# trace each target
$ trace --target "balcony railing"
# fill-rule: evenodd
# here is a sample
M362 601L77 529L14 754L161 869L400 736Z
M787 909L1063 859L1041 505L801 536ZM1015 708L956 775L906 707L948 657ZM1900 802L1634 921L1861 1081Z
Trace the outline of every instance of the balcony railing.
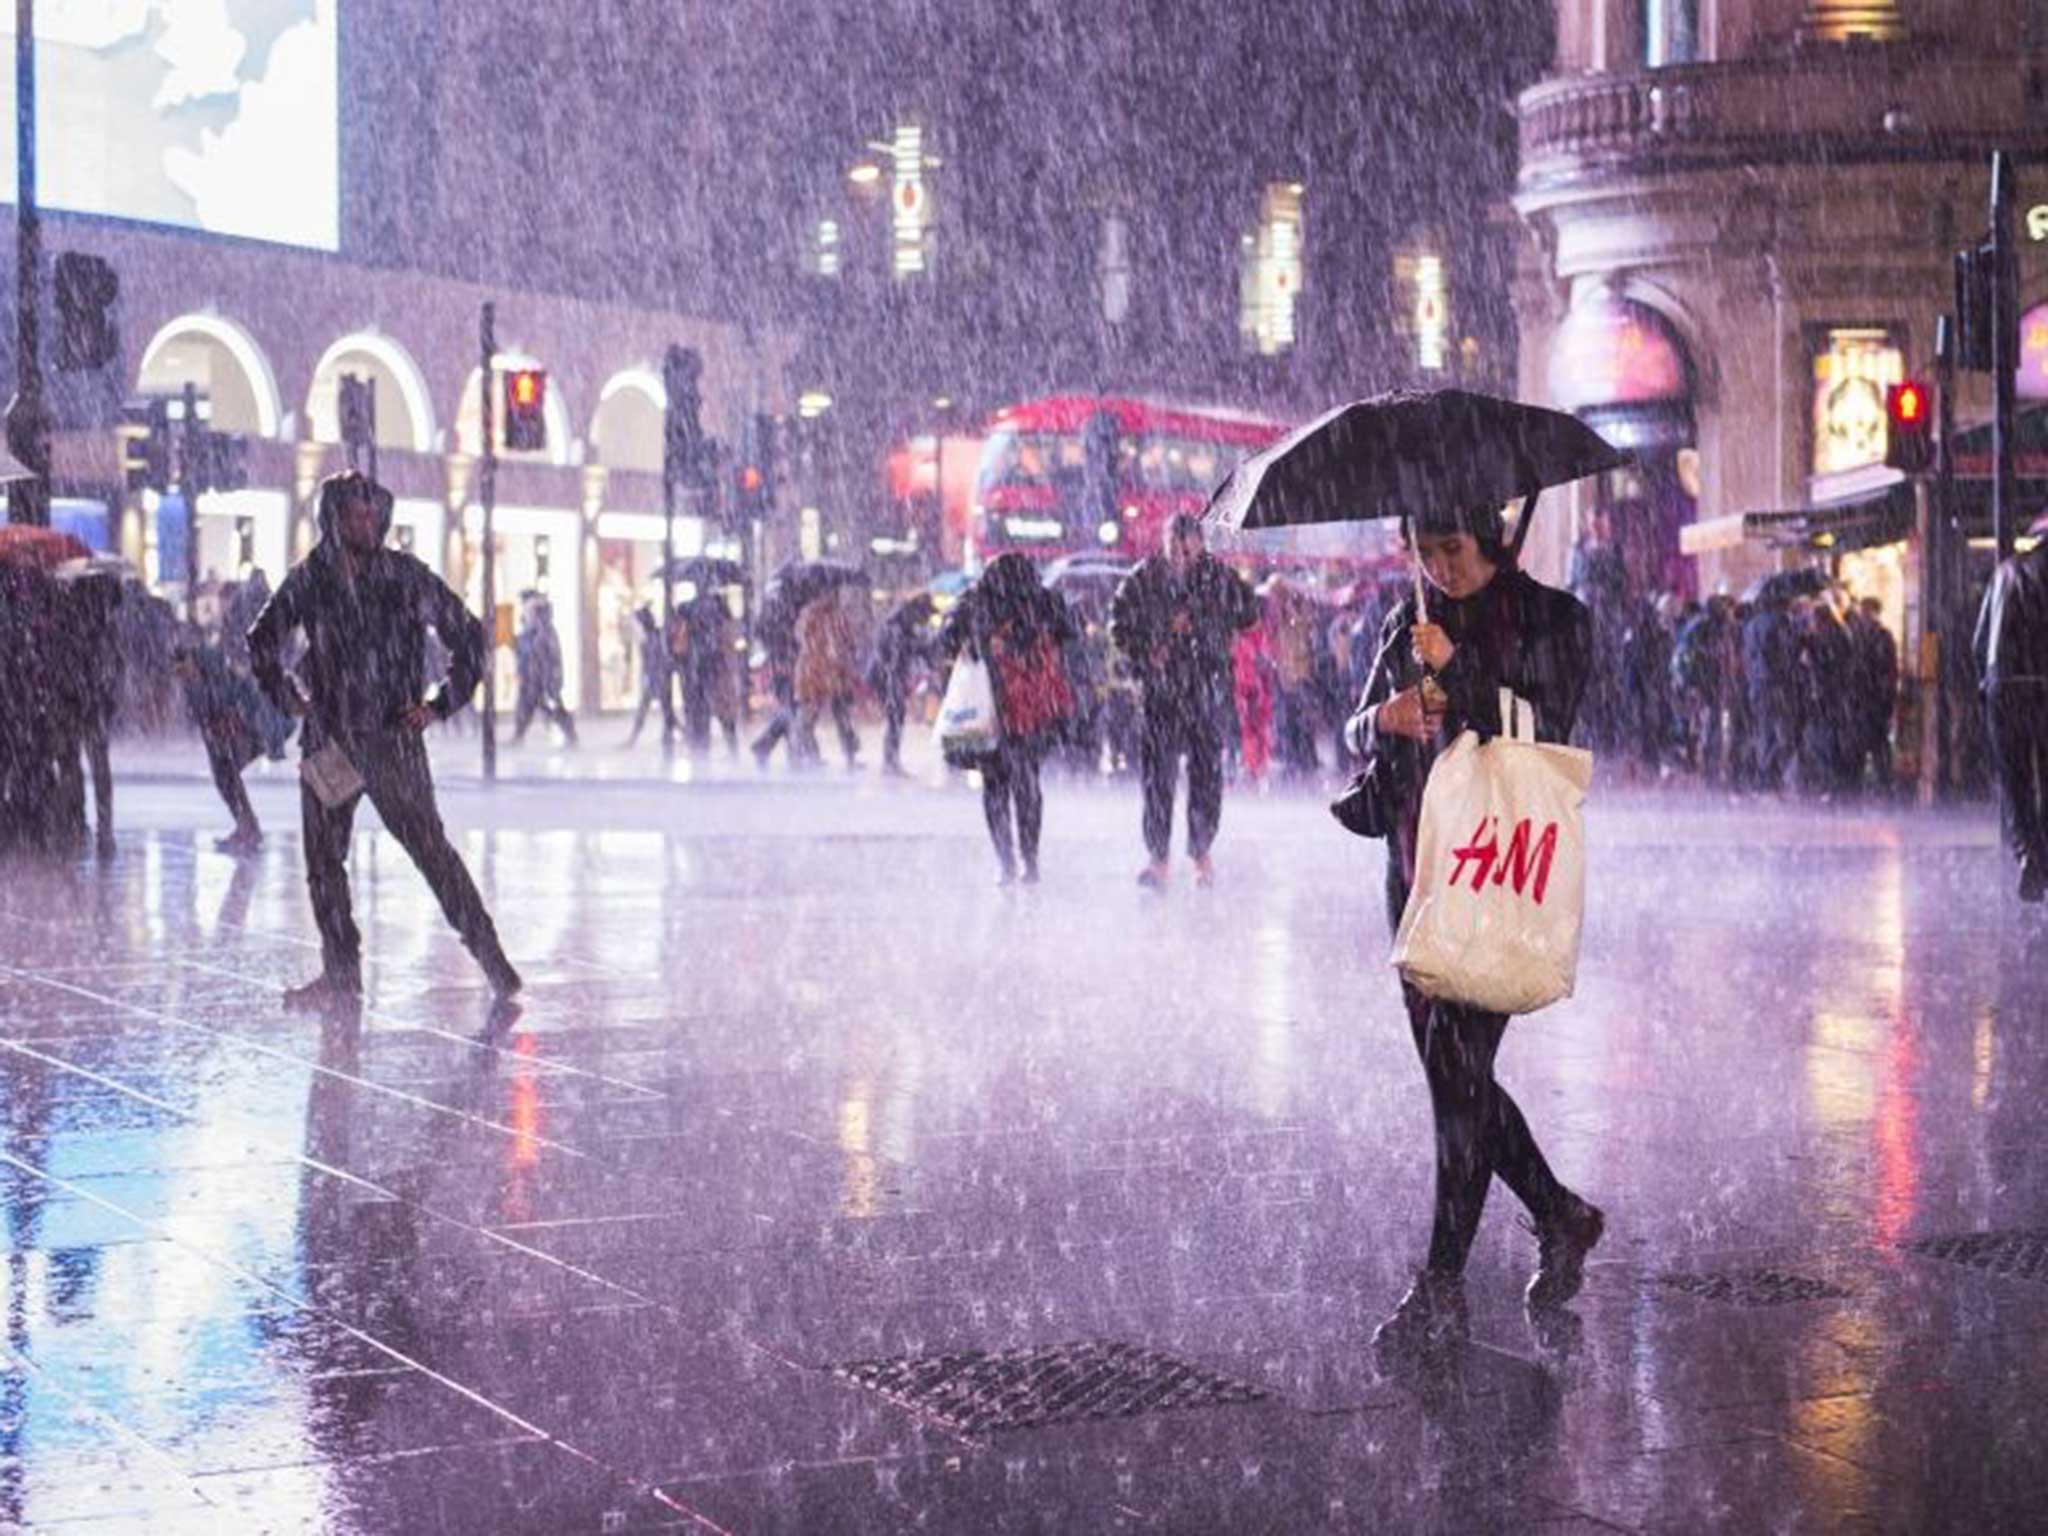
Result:
M2048 147L2048 105L2041 92L2048 59L1910 55L1898 48L1820 48L1779 57L1547 80L1525 91L1518 102L1523 193L1629 176L1747 164L1759 165L1945 157L2004 147L2019 150Z

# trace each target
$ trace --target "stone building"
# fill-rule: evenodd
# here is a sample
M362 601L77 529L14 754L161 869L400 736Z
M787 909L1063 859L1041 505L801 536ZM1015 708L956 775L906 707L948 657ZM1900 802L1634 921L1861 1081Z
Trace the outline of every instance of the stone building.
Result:
M1522 395L1573 410L1637 454L1636 466L1562 497L1532 529L1533 564L1558 577L1576 545L1611 537L1622 546L1636 593L1736 591L1791 558L1826 559L1855 590L1881 597L1902 636L1917 628L1913 532L1885 470L1884 385L1931 374L1936 318L1953 307L1953 252L1985 234L1992 150L2019 154L2024 303L2022 394L2048 394L2048 164L2048 7L2020 0L1557 0L1557 54L1551 73L1519 96L1520 164L1515 204L1529 236L1516 288ZM1797 557L1742 516L1861 501L1875 510L1817 535L1803 519ZM1972 380L1959 401L1965 424L1988 410L1988 381Z

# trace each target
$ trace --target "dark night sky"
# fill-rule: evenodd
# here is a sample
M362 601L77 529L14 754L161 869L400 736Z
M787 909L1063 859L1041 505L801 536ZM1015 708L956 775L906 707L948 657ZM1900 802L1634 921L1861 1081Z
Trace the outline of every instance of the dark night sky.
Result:
M814 299L798 274L807 228L846 195L845 168L903 112L929 122L948 161L933 183L946 208L954 274L974 273L951 318L992 332L1039 323L1064 291L1089 279L1097 207L1128 208L1138 255L1139 306L1163 347L1221 346L1236 304L1231 251L1254 219L1258 187L1274 178L1306 181L1310 327L1328 356L1366 345L1381 324L1391 247L1416 228L1438 228L1456 251L1513 182L1513 91L1540 73L1550 51L1550 8L1533 0L1325 0L1256 9L1231 0L1020 0L1001 6L961 3L675 5L648 0L449 0L360 0L344 8L344 238L350 255L518 284L773 320L801 319ZM1482 332L1501 324L1485 311L1505 285L1474 251L1460 266Z

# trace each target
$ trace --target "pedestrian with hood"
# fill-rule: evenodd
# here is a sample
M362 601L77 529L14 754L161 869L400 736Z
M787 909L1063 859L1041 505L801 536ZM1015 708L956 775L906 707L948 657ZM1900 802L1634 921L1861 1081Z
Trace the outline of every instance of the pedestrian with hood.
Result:
M1144 561L1120 584L1112 607L1111 636L1138 676L1142 702L1140 763L1143 792L1142 830L1149 858L1138 882L1149 889L1163 889L1168 878L1175 785L1183 758L1188 772L1187 847L1199 885L1213 881L1210 850L1220 824L1223 783L1223 686L1231 673L1234 635L1260 622L1261 607L1249 584L1205 550L1200 519L1183 513L1169 522L1162 550Z
M1895 783L1892 733L1898 687L1899 660L1897 643L1883 620L1883 605L1877 597L1866 597L1850 606L1847 625L1855 648L1857 689L1860 702L1853 778L1861 783L1866 759L1870 763L1872 780L1879 794L1890 795Z
M1018 878L1020 857L1023 883L1037 884L1043 805L1040 771L1043 759L1073 711L1073 692L1062 658L1079 636L1065 601L1044 586L1030 557L1013 551L996 557L951 612L935 646L941 664L948 667L969 648L989 666L1000 736L993 751L964 764L981 772L984 815L999 864L998 883L1006 886Z
M1533 707L1538 741L1565 745L1572 734L1592 665L1593 621L1586 607L1570 594L1541 585L1518 568L1504 539L1500 512L1425 515L1410 536L1431 592L1426 619L1411 594L1386 619L1364 694L1346 726L1347 738L1379 789L1389 823L1386 895L1390 929L1398 929L1415 875L1424 791L1435 757L1469 728L1489 737L1502 734L1499 695L1506 688ZM1468 1327L1462 1277L1493 1177L1499 1177L1526 1206L1539 1246L1538 1268L1525 1293L1532 1315L1554 1309L1578 1292L1585 1257L1603 1235L1604 1214L1557 1180L1513 1098L1494 1076L1494 1063L1509 1016L1427 996L1404 981L1403 1001L1430 1092L1435 1128L1435 1210L1427 1258L1410 1291L1374 1336L1376 1344L1395 1349L1461 1338Z
M1974 647L1992 756L2000 786L2003 833L2019 864L2019 896L2032 904L2048 899L2048 539L2026 554L2012 556L1999 565L1984 596L1975 633Z
M927 664L935 606L930 594L918 593L897 606L883 622L877 635L868 678L882 706L884 721L881 771L885 776L904 777L900 755L903 729L913 685L919 670Z
M388 490L351 470L324 480L319 497L319 543L286 577L248 634L255 678L278 707L303 719L301 810L308 885L321 940L324 969L316 979L287 993L288 1005L314 1007L347 1002L361 993L360 936L352 917L347 860L356 806L366 793L388 829L425 876L445 915L501 1000L520 990L521 979L507 958L480 894L441 824L422 731L462 709L480 681L487 658L484 627L455 594L415 557L386 546L394 504ZM425 635L430 627L450 652L449 676L423 700L419 693ZM283 670L282 649L294 632L304 635L305 651L295 679Z

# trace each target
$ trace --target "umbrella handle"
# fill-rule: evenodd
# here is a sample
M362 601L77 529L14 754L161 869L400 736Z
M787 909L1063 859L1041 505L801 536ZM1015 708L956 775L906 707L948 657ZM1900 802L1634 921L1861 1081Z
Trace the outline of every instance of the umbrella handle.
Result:
M1508 552L1510 564L1517 565L1533 519L1533 513L1542 487L1536 487L1526 494L1518 517L1516 529Z
M1428 623L1428 607L1426 583L1413 526L1404 514L1402 521L1405 542L1411 557L1411 570L1414 586L1418 623Z

